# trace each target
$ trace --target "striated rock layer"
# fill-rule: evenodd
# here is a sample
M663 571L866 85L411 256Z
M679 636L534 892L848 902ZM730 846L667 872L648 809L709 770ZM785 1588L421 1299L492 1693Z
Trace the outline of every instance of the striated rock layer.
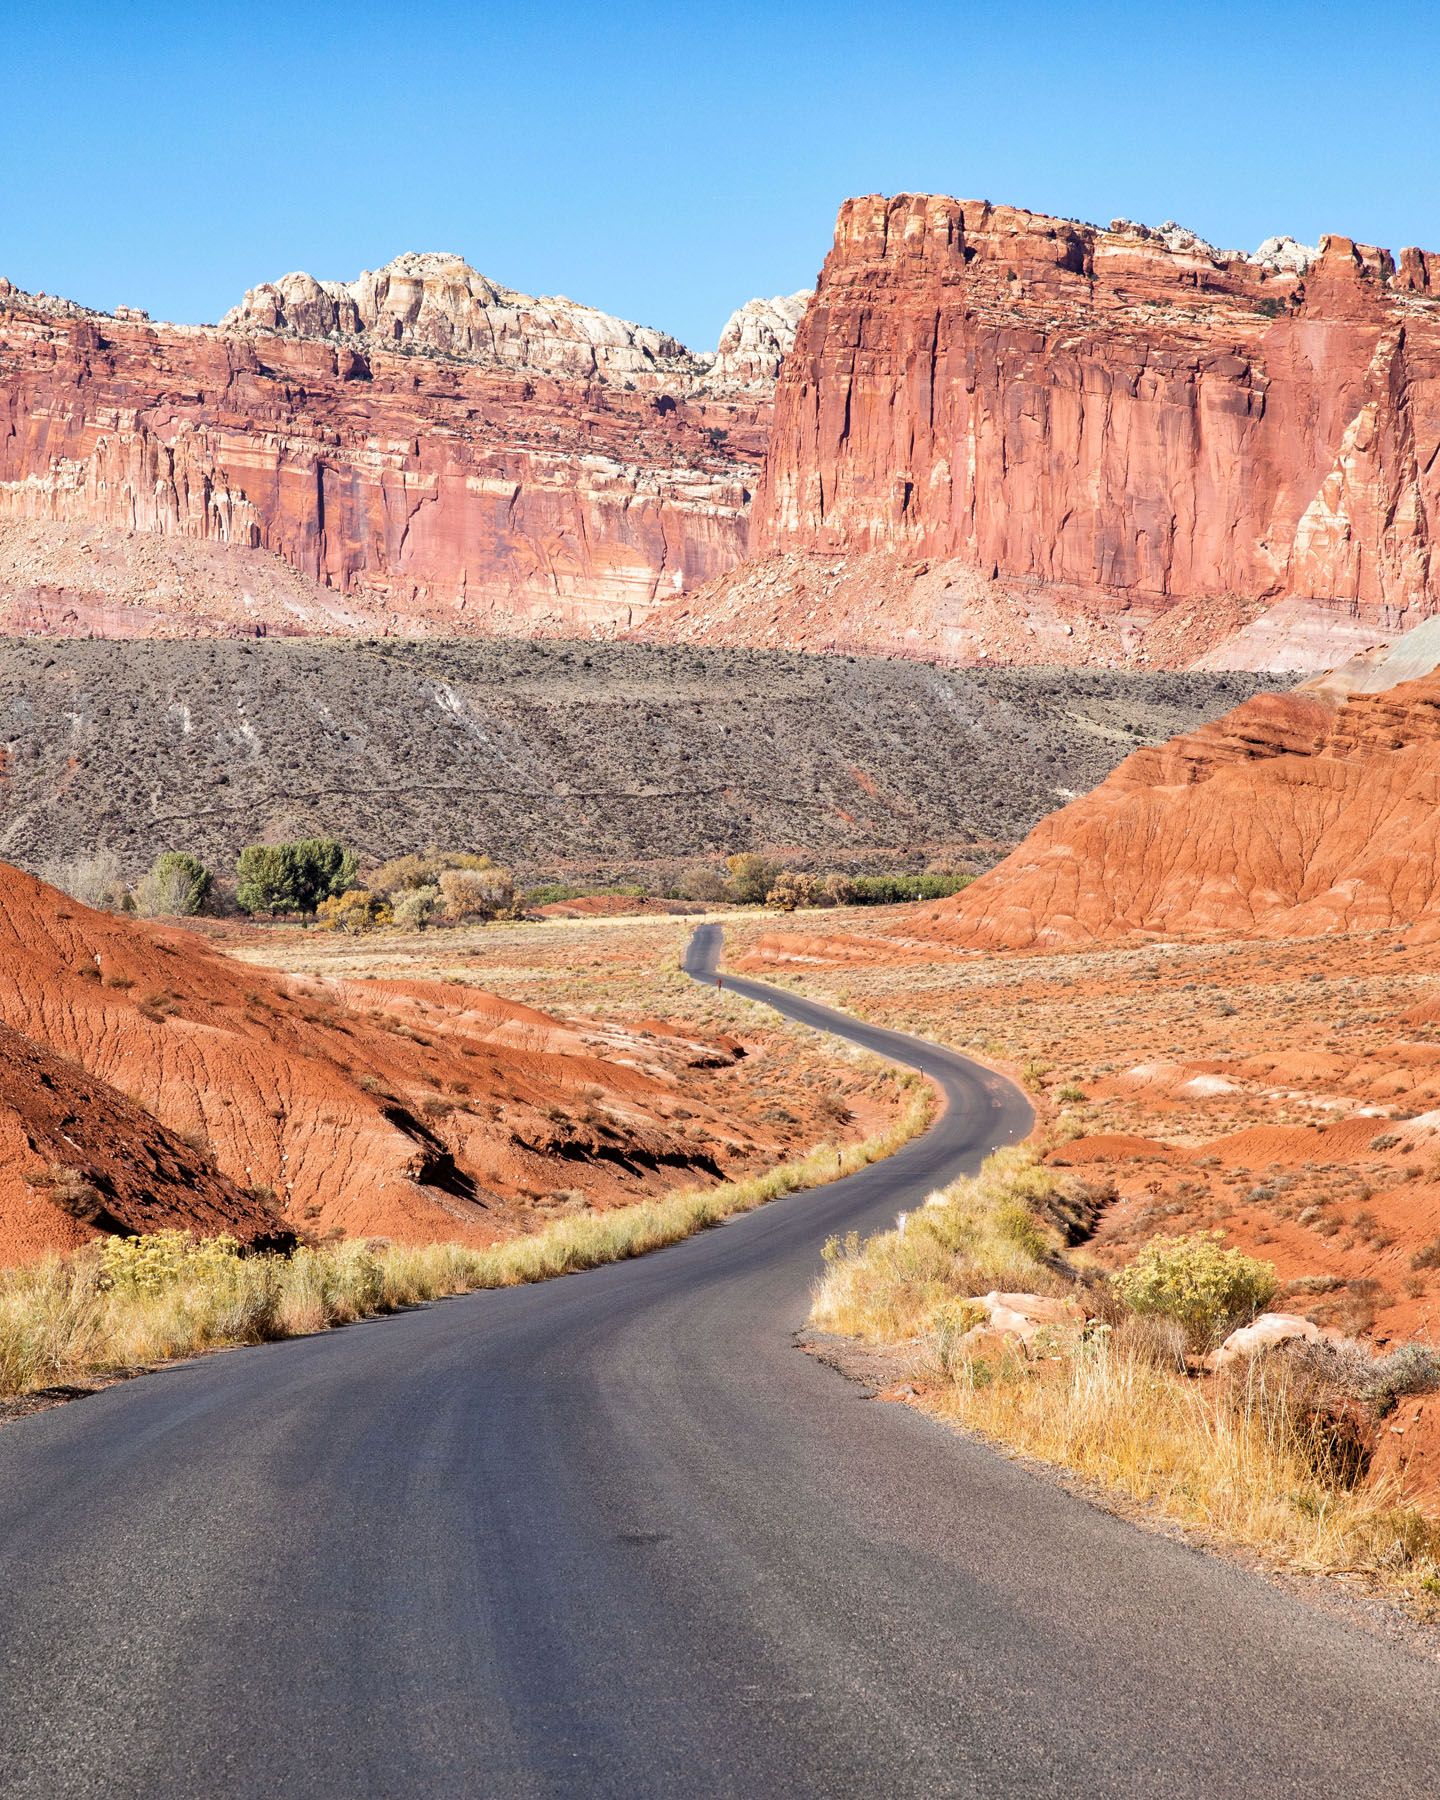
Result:
M1315 250L1273 239L1252 256L1217 250L1174 225L1154 231L1119 220L1108 230L983 202L907 195L850 200L841 208L833 247L778 384L771 447L751 533L756 566L677 606L661 627L674 636L804 644L861 643L965 660L1024 658L1029 640L1074 637L1063 660L1225 662L1224 639L1283 601L1283 625L1252 633L1238 653L1246 666L1326 667L1336 617L1349 626L1345 650L1382 639L1437 610L1440 576L1431 558L1440 498L1440 256L1410 249L1400 255L1330 236Z
M742 307L714 355L695 355L662 334L562 300L533 300L490 282L455 257L409 257L347 285L293 275L251 292L219 329L154 325L128 308L109 316L0 284L0 629L111 635L261 631L468 632L504 629L572 631L635 625L656 603L731 568L745 551L748 504L766 438L773 370L793 334L795 299ZM175 543L170 601L149 591L145 544L156 536ZM93 552L92 569L58 581L49 565Z
M1325 679L1284 694L1259 694L1214 723L1131 755L1099 788L1045 819L1009 857L959 896L916 916L918 940L991 948L1077 945L1141 933L1240 933L1274 937L1375 929L1404 931L1414 943L1440 936L1440 672L1365 692L1364 668L1352 680Z
M603 1207L677 1184L711 1179L756 1146L708 1096L701 1070L723 1067L741 1052L732 1041L612 1028L602 1034L461 984L284 978L221 955L194 932L94 911L3 862L0 869L0 1265L103 1233L172 1225L257 1239L289 1230L487 1243L535 1225L538 1200L558 1185Z

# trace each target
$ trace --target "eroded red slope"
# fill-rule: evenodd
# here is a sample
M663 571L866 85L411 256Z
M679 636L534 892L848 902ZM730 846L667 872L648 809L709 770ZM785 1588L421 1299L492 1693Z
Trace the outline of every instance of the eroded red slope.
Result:
M163 928L89 910L29 876L0 864L0 1022L75 1063L174 1134L203 1147L234 1188L270 1188L285 1216L300 1229L484 1242L534 1223L535 1200L559 1186L602 1204L636 1197L646 1187L715 1172L731 1153L754 1148L688 1088L679 1106L686 1065L725 1051L613 1033L602 1051L547 1015L456 984L329 983L281 976L239 964L182 928Z
M1098 789L1044 820L1005 861L955 899L928 909L916 919L915 935L922 940L991 947L1080 944L1134 932L1250 932L1278 936L1388 927L1428 936L1440 930L1440 676L1430 675L1379 693L1342 696L1322 689L1256 697L1214 724L1128 758Z
M219 1171L208 1155L161 1125L149 1113L72 1062L0 1024L0 1264L25 1261L50 1251L72 1249L101 1234L180 1228L207 1235L226 1233L247 1244L285 1237L284 1224L258 1195L246 1192Z

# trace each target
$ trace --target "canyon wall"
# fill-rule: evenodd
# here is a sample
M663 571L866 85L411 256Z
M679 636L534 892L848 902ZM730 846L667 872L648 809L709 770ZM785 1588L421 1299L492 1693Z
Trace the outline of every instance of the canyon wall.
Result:
M0 629L106 635L251 631L625 633L665 640L896 653L955 663L1070 663L1145 668L1315 669L1388 640L1438 608L1431 544L1440 505L1440 257L1325 238L1317 249L1274 238L1252 254L1219 250L1174 225L1096 227L982 202L907 195L847 201L816 292L748 303L733 315L713 353L565 299L521 295L447 254L407 255L345 283L292 274L254 288L215 328L157 326L125 307L109 316L0 285Z
M1440 504L1440 257L1409 249L1400 256L1331 236L1316 250L1275 238L1251 255L1218 250L1172 224L1155 231L1119 220L1108 230L982 202L907 195L850 200L777 389L771 446L751 532L756 564L673 609L671 635L849 646L865 643L964 660L1057 660L1307 666L1384 638L1436 610L1440 584L1431 553Z
M453 256L408 256L349 285L294 275L252 291L218 328L155 325L129 308L105 315L0 283L0 628L108 635L258 631L468 632L501 629L580 631L634 625L658 602L729 569L745 552L748 505L766 437L773 372L800 310L795 299L754 303L735 314L717 353L697 356L665 335L563 300L535 300L490 282Z

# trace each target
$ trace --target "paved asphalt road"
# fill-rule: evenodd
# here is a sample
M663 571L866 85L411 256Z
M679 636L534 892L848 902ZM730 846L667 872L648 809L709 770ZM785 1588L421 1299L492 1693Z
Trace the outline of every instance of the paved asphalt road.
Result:
M935 1129L889 1161L642 1260L530 1288L474 1296L311 1339L207 1358L0 1429L0 1794L74 1795L1408 1796L1440 1792L1440 1672L1405 1651L1320 1615L1238 1569L1122 1523L904 1408L877 1403L791 1345L827 1233L876 1226L1030 1124L1019 1093L959 1056L862 1026L777 991L726 977L730 987L936 1074L950 1103ZM717 947L711 934L692 947L690 970L703 976Z

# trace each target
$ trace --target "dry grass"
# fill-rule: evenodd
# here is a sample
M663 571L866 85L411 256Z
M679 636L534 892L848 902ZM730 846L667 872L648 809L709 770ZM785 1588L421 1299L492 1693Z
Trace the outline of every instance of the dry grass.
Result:
M1404 944L1390 931L1285 940L1167 941L1005 953L948 953L906 939L915 926L898 907L844 922L845 940L826 947L792 921L750 921L726 931L730 962L882 1025L906 1029L1019 1071L1040 1071L1046 1103L1071 1106L1082 1136L1140 1137L1146 1144L1079 1154L1089 1169L1110 1174L1121 1195L1097 1231L1094 1253L1113 1267L1156 1233L1179 1234L1221 1227L1228 1243L1275 1265L1282 1283L1308 1283L1280 1302L1346 1334L1440 1342L1440 1262L1427 1258L1440 1202L1440 1141L1432 1114L1440 1114L1440 1018L1432 1016L1440 971L1440 944ZM1297 1133L1322 1127L1307 1154ZM1362 1136L1345 1134L1351 1121L1374 1123Z
M449 1295L539 1281L644 1254L787 1194L819 1186L890 1154L927 1127L934 1107L931 1089L915 1077L902 1077L908 1098L902 1116L885 1133L841 1149L826 1144L747 1180L657 1197L631 1206L568 1216L533 1234L482 1251L452 1244L409 1246L345 1243L278 1256L238 1256L224 1242L191 1240L176 1232L135 1241L131 1249L105 1245L0 1274L0 1398L214 1349L295 1336Z
M1440 1594L1440 1524L1382 1484L1357 1488L1329 1476L1327 1446L1295 1418L1282 1360L1256 1358L1244 1379L1230 1387L1186 1378L1104 1330L1084 1338L1070 1355L1031 1362L1020 1356L985 1361L937 1357L926 1399L932 1409L1009 1448L1090 1478L1178 1524L1199 1529L1217 1541L1245 1546L1277 1564L1312 1572L1362 1572L1431 1599Z
M1085 1476L1163 1518L1295 1569L1362 1573L1433 1609L1440 1600L1440 1524L1383 1483L1361 1486L1334 1416L1316 1409L1301 1372L1283 1356L1255 1358L1232 1378L1203 1380L1187 1374L1178 1340L1151 1320L1127 1316L1104 1278L1066 1262L1056 1219L1058 1177L1024 1148L998 1152L974 1180L957 1183L894 1229L868 1240L832 1241L812 1313L813 1324L870 1341L918 1345L921 1405L1010 1449ZM993 1336L968 1345L965 1334L977 1320L976 1295L994 1289L1071 1293L1093 1320L1086 1329L1057 1332L1029 1355L1020 1347L998 1350Z
M1027 1146L1014 1146L993 1153L977 1176L960 1180L897 1223L896 1228L862 1241L856 1232L825 1245L826 1272L816 1294L811 1321L827 1330L876 1342L904 1341L943 1329L957 1302L991 1289L1059 1292L1070 1284L1049 1263L1061 1245L1061 1232L1044 1215L1060 1193L1060 1181Z

